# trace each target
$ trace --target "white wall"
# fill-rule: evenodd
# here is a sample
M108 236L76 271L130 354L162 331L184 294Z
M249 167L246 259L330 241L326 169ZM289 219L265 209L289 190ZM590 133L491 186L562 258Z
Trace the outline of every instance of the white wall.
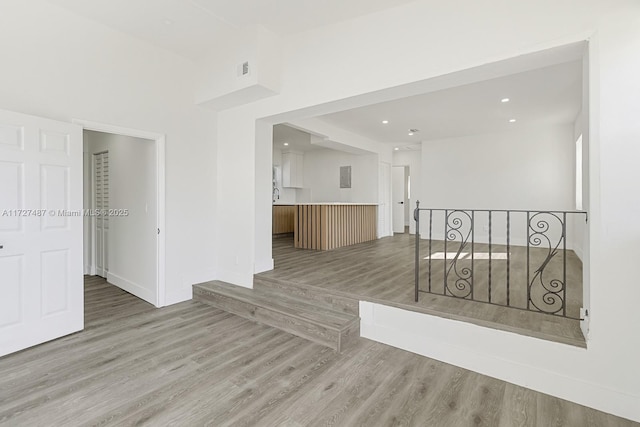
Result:
M574 161L575 155L572 125L543 128L525 128L506 133L479 135L422 142L422 185L424 189L422 207L450 208L574 210Z
M339 202L362 203L377 203L377 193L378 189L377 182L378 155L374 154L366 155L355 155L338 151L325 149L319 149L304 153L304 186L310 190L309 195L298 201L303 202ZM351 166L351 188L340 188L340 166Z
M417 320L415 334L396 333L393 344L436 357L432 349L444 348L441 359L599 409L640 420L640 392L637 379L637 362L640 358L640 340L634 319L640 289L631 278L635 277L634 264L624 260L640 257L640 223L628 222L630 212L640 212L640 201L627 196L636 192L634 184L640 180L640 169L623 163L639 157L638 146L639 123L634 117L636 100L640 98L640 68L639 5L633 0L613 0L510 2L491 0L480 3L467 1L437 2L425 0L310 31L283 39L283 83L280 95L219 113L218 164L219 174L235 184L232 189L218 182L219 224L217 240L226 250L219 253L220 276L250 287L254 264L268 252L262 250L270 237L254 225L271 210L267 186L265 201L257 200L259 182L270 181L270 153L266 170L258 166L263 160L255 154L266 143L255 129L256 120L263 119L276 123L400 97L443 86L442 82L466 77L464 70L587 39L591 40L590 163L591 314L588 351L520 336L513 337L467 324L455 325L460 334L431 327L436 322ZM388 317L374 319L378 326L388 321L399 327L409 325L401 314L390 312ZM387 339L380 335L370 334L373 339ZM478 358L479 345L486 357ZM516 368L506 371L507 364Z
M198 107L194 104L194 83L197 73L196 67L186 60L97 23L79 17L46 1L3 0L0 18L0 49L3 65L0 72L0 108L65 121L75 118L153 132L166 134L166 238L166 262L167 304L191 298L191 284L215 278L216 249L214 231L216 220L216 114Z
M411 192L409 202L406 208L409 210L409 230L410 234L415 234L415 222L413 219L413 212L415 208L415 202L419 200L424 203L422 196L422 151L418 150L404 151L400 150L393 153L393 166L408 166L411 180Z
M366 155L356 155L336 150L319 148L303 152L303 175L304 187L299 189L282 187L280 179L278 186L280 193L280 197L275 204L300 203L331 202L377 203L377 163L378 155L374 154ZM348 189L340 188L339 175L339 166L352 166L352 188ZM273 154L273 164L282 173L282 150L274 145Z
M541 128L520 128L510 132L469 136L439 140L425 141L422 145L422 192L421 208L454 209L558 210L565 211L575 210L575 148L572 125ZM526 213L513 213L510 218L511 244L526 245L527 227ZM506 214L496 213L492 217L492 234L494 243L506 244ZM488 242L488 214L479 211L476 215L475 241ZM443 240L444 212L435 212L433 222L433 238ZM423 238L428 238L428 215L423 213L421 219L421 233ZM561 224L554 220L549 222L552 228L550 236L561 236ZM573 247L574 233L568 233L568 247ZM569 214L567 222L583 221L584 217L574 218ZM568 231L574 230L572 225Z
M108 243L107 250L109 263L107 281L153 304L157 302L157 230L156 145L155 141L90 131L84 131L85 152L92 158L94 153L109 151L109 189L110 209L127 209L128 216L110 216L109 221ZM85 165L85 186L93 187L91 159ZM91 235L84 234L85 253L92 247ZM93 197L84 201L85 209L91 209ZM85 217L85 222L91 222L89 217ZM88 193L93 196L92 191Z

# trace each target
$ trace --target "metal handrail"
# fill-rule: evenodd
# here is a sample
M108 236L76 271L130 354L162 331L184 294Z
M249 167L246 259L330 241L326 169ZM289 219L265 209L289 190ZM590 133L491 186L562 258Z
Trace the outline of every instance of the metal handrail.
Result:
M472 300L479 300L474 297L475 287L475 224L477 220L476 213L486 213L488 217L488 242L488 298L482 302L573 318L578 318L567 314L567 215L584 215L587 223L589 214L585 211L501 209L463 209L441 208L421 208L418 200L413 214L416 224L414 298L418 303L420 293L435 293L432 288L432 270L433 212L444 212L444 234L443 295ZM526 308L514 306L511 299L511 213L526 214L526 225L527 295ZM506 228L506 304L492 300L492 273L493 223L494 213L505 214ZM420 214L424 211L429 211L429 231L428 286L427 290L420 289L420 243L421 239ZM560 252L562 257L562 278L547 279L547 268ZM542 248L544 242L547 253L545 258L535 270L531 270L531 248ZM457 252L448 264L447 247L450 241L459 245ZM461 257L462 251L470 242L471 258ZM558 236L550 236L551 222L560 230ZM470 261L470 267L458 268L458 262ZM454 287L450 286L450 275L454 280Z

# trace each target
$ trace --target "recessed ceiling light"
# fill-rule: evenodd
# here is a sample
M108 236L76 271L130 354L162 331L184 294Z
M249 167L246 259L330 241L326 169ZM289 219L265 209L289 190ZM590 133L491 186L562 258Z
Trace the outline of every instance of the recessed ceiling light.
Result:
M397 151L399 150L399 147L395 147L394 150Z
M286 142L282 145L287 146L290 144L287 142Z
M387 124L390 122L387 120L383 120L382 122L383 124Z
M510 101L510 99L508 98L505 98L501 99L502 104L503 103L506 103Z
M409 132L408 134L409 136L413 136L415 134L413 132Z
M516 119L510 119L509 122L511 123L515 123L516 121Z

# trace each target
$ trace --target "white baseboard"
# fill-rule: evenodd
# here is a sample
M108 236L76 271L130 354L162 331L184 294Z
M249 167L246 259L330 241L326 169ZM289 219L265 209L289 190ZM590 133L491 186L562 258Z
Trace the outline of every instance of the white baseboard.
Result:
M84 274L87 275L93 276L97 275L97 270L95 266L95 265L90 264L84 266Z
M126 279L110 271L107 274L107 281L112 284L144 300L156 306L156 300L155 289L150 290L140 285Z
M573 376L557 366L545 366L549 357L527 360L538 354L555 354L555 360L566 364L586 358L588 350L461 322L362 301L360 301L361 336L370 339L521 386L632 420L640 421L640 397L623 391L616 390L607 385L598 384L589 378L579 378L583 371Z

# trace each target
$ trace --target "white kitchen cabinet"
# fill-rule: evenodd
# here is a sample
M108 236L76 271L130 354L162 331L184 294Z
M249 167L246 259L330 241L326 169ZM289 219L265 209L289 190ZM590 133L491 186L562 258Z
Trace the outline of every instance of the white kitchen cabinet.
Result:
M283 187L298 188L303 188L304 158L302 153L291 151L282 153L282 183Z

